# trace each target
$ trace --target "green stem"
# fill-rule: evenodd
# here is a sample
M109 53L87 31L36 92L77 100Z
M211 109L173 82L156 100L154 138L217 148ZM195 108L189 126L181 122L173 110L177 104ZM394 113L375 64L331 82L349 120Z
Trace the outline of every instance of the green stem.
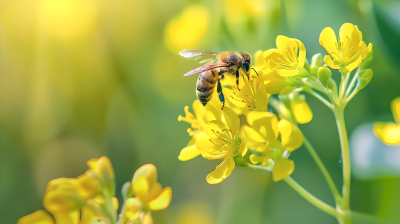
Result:
M344 75L342 72L341 84L340 85L340 89L339 98L340 100L343 99L348 83L349 79L351 73L348 73ZM344 76L346 77L343 77Z
M338 212L331 206L329 205L317 198L306 190L295 181L289 176L283 179L285 181L296 191L304 198L312 204L318 208L326 213L331 215L335 217L339 217L340 216Z
M315 161L317 165L321 171L327 182L331 190L337 204L341 204L340 203L342 199L338 190L334 182L326 168L314 149L305 136L304 138L304 144Z
M327 101L327 100L317 93L312 90L306 92L310 93L313 96L320 100L321 102L325 104L328 108L333 109L333 107L331 103Z
M347 98L349 95L354 85L357 80L358 74L359 74L358 72L353 76L352 80L349 85L346 91L344 98Z
M126 206L126 201L125 201L122 206L121 211L118 218L117 224L123 224L124 216L125 218Z
M344 108L339 106L334 109L334 113L336 120L336 121L338 128L341 146L342 157L343 171L343 193L342 191L343 198L342 202L340 206L342 210L348 210L350 206L349 207L350 195L350 180L351 175L350 170L350 159L349 154L348 139L345 125L344 116Z

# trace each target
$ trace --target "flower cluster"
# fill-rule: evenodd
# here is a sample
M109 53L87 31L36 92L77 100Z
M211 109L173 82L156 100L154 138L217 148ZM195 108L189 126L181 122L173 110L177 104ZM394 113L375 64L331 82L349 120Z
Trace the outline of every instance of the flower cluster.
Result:
M39 210L19 219L18 224L37 224L41 223L52 224L110 224L117 223L117 210L119 206L118 200L114 195L114 172L111 162L107 157L104 156L98 159L92 159L87 162L90 169L80 176L76 178L59 178L51 180L47 186L43 201L43 204L46 210ZM125 184L124 201L125 201L118 219L118 223L143 224L153 224L150 212L165 209L169 205L172 195L171 187L162 188L160 184L156 182L157 176L155 165L147 164L137 170L131 183ZM136 197L131 197L133 193Z
M300 40L279 35L276 39L276 49L256 52L254 56L254 65L249 75L242 74L239 87L235 86L234 79L227 76L223 90L227 100L226 106L222 111L216 96L212 96L211 101L204 107L196 100L193 104L194 114L189 112L189 107L185 107L186 117L179 116L178 120L190 123L192 128L187 131L192 138L187 146L181 152L178 158L182 161L187 161L199 155L206 159L222 161L206 178L208 183L215 184L220 182L230 175L235 166L264 166L273 173L273 180L278 181L284 179L294 171L294 161L288 158L293 151L301 147L303 143L303 136L297 125L310 122L313 117L313 113L305 98L304 92L317 98L332 110L339 108L343 109L350 99L372 79L372 70L367 68L373 57L371 44L367 47L357 26L347 23L341 27L338 42L332 29L328 27L323 30L320 35L320 44L325 48L329 55L315 54L309 64L306 58L306 48ZM331 77L332 73L329 68L338 69L342 74L342 82L339 88ZM359 67L350 84L348 82L352 71ZM268 110L268 104L272 108L277 115ZM354 87L357 80L358 84Z

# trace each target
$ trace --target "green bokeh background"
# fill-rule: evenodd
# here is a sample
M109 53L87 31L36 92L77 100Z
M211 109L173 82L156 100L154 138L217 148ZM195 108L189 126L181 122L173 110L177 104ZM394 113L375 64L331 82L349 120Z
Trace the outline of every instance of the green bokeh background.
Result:
M390 101L400 95L400 1L356 1L266 0L265 14L260 17L249 14L237 14L242 17L239 22L229 21L225 15L230 5L241 1L127 0L112 1L70 0L29 1L25 0L0 0L0 223L15 223L21 217L42 208L42 198L48 181L58 177L76 177L87 170L86 161L106 154L112 161L116 175L116 189L120 189L124 182L131 180L136 169L147 163L156 164L159 174L159 182L174 189L172 203L167 209L153 214L155 223L177 223L234 224L238 223L305 224L338 223L335 219L315 208L283 182L273 183L270 174L238 167L231 176L218 185L208 185L204 177L218 164L198 157L189 162L180 162L177 158L190 139L186 131L188 124L177 121L178 115L184 115L183 106L193 104L196 77L182 77L184 73L199 65L182 57L165 43L166 23L192 5L200 5L209 10L210 16L207 31L195 48L213 51L237 50L251 53L275 47L275 37L280 34L299 39L306 47L308 61L316 53L326 53L317 40L323 28L330 27L337 33L342 24L348 22L358 25L365 42L374 44L373 78L370 84L356 96L348 106L345 113L349 136L359 124L381 120L390 121ZM363 180L352 177L351 207L356 211L369 214L400 224L400 175ZM321 103L307 94L307 100L314 113L313 121L300 127L319 153L338 186L342 185L339 140L333 114ZM332 205L334 201L323 177L308 152L303 147L290 155L297 165L292 177L316 196Z

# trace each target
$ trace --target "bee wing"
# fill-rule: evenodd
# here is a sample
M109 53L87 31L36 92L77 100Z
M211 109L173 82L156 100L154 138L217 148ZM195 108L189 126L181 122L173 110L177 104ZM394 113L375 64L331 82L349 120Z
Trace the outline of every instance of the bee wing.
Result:
M232 65L228 64L224 63L225 64L212 64L204 65L198 68L192 70L186 73L184 76L188 76L200 73L206 71L216 68L223 67L228 67Z
M206 51L202 50L184 50L178 53L180 54L180 55L188 59L193 60L197 60L201 58L204 59L198 63L204 63L216 60L216 55L220 54L219 53Z

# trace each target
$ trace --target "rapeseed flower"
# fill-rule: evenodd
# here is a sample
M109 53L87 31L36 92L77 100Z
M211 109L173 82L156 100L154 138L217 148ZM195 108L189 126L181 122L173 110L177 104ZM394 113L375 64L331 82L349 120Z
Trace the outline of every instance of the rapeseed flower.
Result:
M273 168L273 181L278 181L290 175L294 170L294 161L287 158L290 153L291 152L299 148L303 142L303 136L300 130L293 124L287 120L283 119L279 121L276 115L272 113L254 111L247 114L247 121L249 125L245 125L242 127L241 134L243 141L247 141L248 148L256 150L258 153L250 155L251 163L258 164L268 165L272 159L274 163Z
M320 44L325 48L329 55L325 55L324 61L330 68L335 69L341 69L345 73L351 72L359 66L363 59L365 59L368 53L372 48L371 43L367 49L367 47L364 41L362 41L362 34L357 27L350 23L346 23L341 26L339 33L339 37L338 42L334 32L330 27L325 28L321 33L319 39Z
M222 162L218 165L214 171L207 175L206 179L208 183L213 184L219 183L229 176L235 167L235 163L234 158L237 156L243 156L246 154L247 150L246 144L241 141L237 136L240 126L240 122L239 118L234 111L226 107L223 111L223 119L211 121L205 127L204 134L197 139L195 143L197 148L200 150L203 157L210 160L222 160Z
M115 213L118 207L118 201L110 190L114 188L114 172L111 163L108 158L104 156L98 159L94 159L87 161L90 169L77 178L58 178L50 181L47 186L43 201L43 205L47 211L39 210L21 218L17 224L47 223L52 224L73 224L106 223L116 218Z
M241 113L246 114L250 110L264 110L267 108L269 95L271 94L267 94L266 88L264 82L264 76L262 71L267 65L264 59L260 60L260 56L262 57L263 51L258 51L255 56L255 66L250 71L249 79L245 77L239 81L243 84L239 92L236 85L232 85L233 90L225 89L224 91L229 97L226 99L237 108L239 108Z
M278 75L285 77L289 77L294 76L299 74L300 70L304 66L306 55L306 50L303 43L298 40L293 38L289 38L285 36L279 35L276 40L277 49L271 49L264 52L264 58L268 63L271 69L274 69Z
M222 114L221 110L218 105L216 97L212 97L205 107L196 99L193 103L192 108L193 106L194 114L189 111L189 107L187 106L184 108L186 116L184 117L179 114L178 121L184 121L192 125L187 131L192 138L189 142L187 146L181 150L180 154L177 158L182 161L186 161L194 158L200 155L200 151L196 148L195 143L196 139L204 132L204 127L209 121L213 120L220 119Z
M392 112L394 117L395 123L391 122L376 122L373 127L375 135L383 142L388 145L400 145L400 97L398 97L393 100L391 104Z

